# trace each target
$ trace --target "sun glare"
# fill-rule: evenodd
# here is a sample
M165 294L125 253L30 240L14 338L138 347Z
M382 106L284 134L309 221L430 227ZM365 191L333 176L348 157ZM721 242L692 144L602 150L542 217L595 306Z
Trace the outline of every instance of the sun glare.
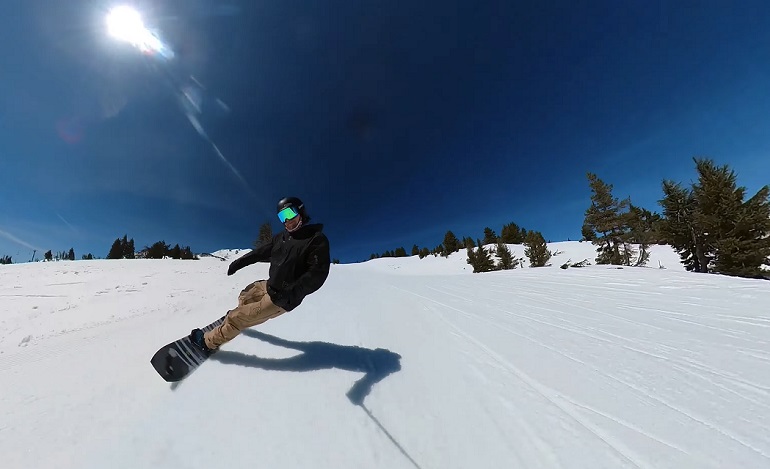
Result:
M115 38L135 44L141 42L147 33L139 12L132 8L127 6L119 6L112 9L107 16L107 25L109 34Z
M149 30L145 25L138 11L128 6L119 6L112 9L108 14L106 20L108 33L114 38L129 43L144 53L151 54L158 54L167 59L173 58L174 54L170 47L163 43L156 34Z

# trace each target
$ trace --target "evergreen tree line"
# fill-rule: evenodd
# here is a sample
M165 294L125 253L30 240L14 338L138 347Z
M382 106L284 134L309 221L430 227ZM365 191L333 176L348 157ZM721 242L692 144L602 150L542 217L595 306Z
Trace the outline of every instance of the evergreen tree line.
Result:
M502 270L514 269L523 265L523 259L514 257L507 245L512 244L525 244L525 255L529 258L531 267L545 266L552 254L547 248L546 242L542 234L537 231L529 231L512 222L503 226L500 237L491 227L485 227L483 231L484 235L483 239L475 239L465 236L460 240L451 230L446 232L443 242L431 249L425 247L421 248L416 244L412 246L410 256L418 256L422 259L430 255L446 257L462 249L466 250L468 262L473 268L475 273ZM393 250L387 250L380 254L371 254L370 259L394 257L408 257L405 247L400 247ZM497 261L493 260L493 256L497 256ZM495 247L485 247L493 244Z
M645 266L649 260L651 245L671 245L678 252L686 270L756 278L770 276L762 267L770 265L770 187L764 186L751 197L746 198L746 188L737 185L737 176L727 165L718 166L710 159L694 158L697 180L688 187L670 180L662 181L663 196L658 202L663 210L657 213L633 204L630 197L620 200L612 195L613 186L604 182L595 174L587 172L592 204L586 209L581 239L597 245L596 264ZM430 255L447 257L462 248L466 249L469 263L476 272L515 268L521 265L522 261L511 256L505 244L523 244L531 267L546 265L552 255L541 233L528 231L513 223L504 226L500 237L489 227L484 228L484 236L482 240L464 237L460 241L451 231L447 232L442 243L433 248L413 246L410 254L402 247L371 255L370 258L418 256L422 259ZM587 260L574 265L586 265ZM491 256L497 256L497 263Z
M51 250L46 251L43 256L44 260L47 261L74 260L76 259L74 249L70 247L69 251L62 251L55 253ZM11 256L2 256L0 259L0 265L14 264ZM94 259L93 255L89 253L89 254L81 256L83 260L87 260Z
M592 193L590 206L586 211L582 231L583 239L598 246L596 262L600 264L631 265L642 266L649 260L649 247L653 244L669 244L677 251L683 264L688 271L756 278L768 277L761 267L770 265L770 187L766 185L750 198L746 199L746 188L737 185L737 175L726 165L718 166L711 159L694 158L697 180L688 186L669 180L662 180L663 197L657 202L662 208L662 215L631 204L630 198L620 200L612 195L612 185L604 182L591 172L587 174Z
M73 247L68 251L64 251L58 252L54 254L50 249L44 255L44 259L47 261L71 260L75 260L75 253Z
M155 242L150 246L145 246L138 254L135 250L135 244L133 238L129 239L125 234L123 238L118 238L114 241L106 259L133 259L137 258L160 259L167 257L174 259L187 259L194 260L199 258L192 253L190 246L182 247L177 243L173 248L163 240Z
M529 231L513 223L502 226L501 236L497 236L494 230L489 227L485 227L483 231L484 237L480 242L477 237L475 243L472 237L463 237L461 242L451 230L446 232L443 242L431 249L426 247L420 248L414 244L409 255L404 247L400 247L393 250L387 250L380 254L375 253L370 255L370 259L390 257L405 257L418 255L421 259L430 255L447 257L453 253L463 249L472 248L478 245L496 245L500 242L507 244L523 244Z

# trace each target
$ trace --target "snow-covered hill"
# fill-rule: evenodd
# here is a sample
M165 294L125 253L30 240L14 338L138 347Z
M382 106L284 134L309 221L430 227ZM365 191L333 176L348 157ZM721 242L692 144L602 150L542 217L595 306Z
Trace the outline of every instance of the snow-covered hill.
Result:
M452 273L468 273L473 272L473 268L467 263L467 256L465 250L461 250L446 257L431 255L421 259L417 256L412 256L405 258L381 258L368 261L364 263L366 270L371 269L385 271L397 271L402 270L409 274L425 273L429 275L437 273L445 274ZM546 268L558 267L568 262L572 264L587 260L587 264L594 264L597 256L597 246L588 242L570 241L548 243L548 249L553 254ZM654 245L649 248L650 258L646 267L651 268L662 268L680 271L685 270L680 261L679 255L668 245ZM526 268L530 263L525 254L525 246L517 244L506 244L514 257L521 260L521 265ZM498 260L495 254L495 245L486 245L485 249L491 252L494 260Z
M0 266L0 450L3 468L392 468L743 468L770 468L770 282L683 272L675 254L665 247L656 247L649 267L616 269L605 266L561 270L560 263L595 258L594 247L585 242L550 246L564 252L547 268L471 274L462 252L446 258L379 259L357 265L333 265L327 284L296 310L243 333L177 387L163 382L150 367L149 359L158 347L210 322L235 305L241 287L267 275L268 264L256 264L227 277L227 263L210 256L197 261L150 260L57 262ZM231 260L246 251L212 253Z

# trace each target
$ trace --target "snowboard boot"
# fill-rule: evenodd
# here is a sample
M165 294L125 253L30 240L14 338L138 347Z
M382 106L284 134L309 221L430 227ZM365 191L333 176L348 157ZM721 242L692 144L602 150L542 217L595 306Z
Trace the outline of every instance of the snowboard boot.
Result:
M191 342L201 350L208 356L215 352L215 349L209 349L206 344L204 338L204 332L200 329L193 329L189 337L190 337Z

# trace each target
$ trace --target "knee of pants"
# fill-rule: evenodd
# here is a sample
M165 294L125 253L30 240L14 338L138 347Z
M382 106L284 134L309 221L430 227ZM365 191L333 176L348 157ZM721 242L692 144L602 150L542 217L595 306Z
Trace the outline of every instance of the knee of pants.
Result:
M245 288L239 295L239 305L243 305L260 302L266 293L266 288L263 281L254 282Z

